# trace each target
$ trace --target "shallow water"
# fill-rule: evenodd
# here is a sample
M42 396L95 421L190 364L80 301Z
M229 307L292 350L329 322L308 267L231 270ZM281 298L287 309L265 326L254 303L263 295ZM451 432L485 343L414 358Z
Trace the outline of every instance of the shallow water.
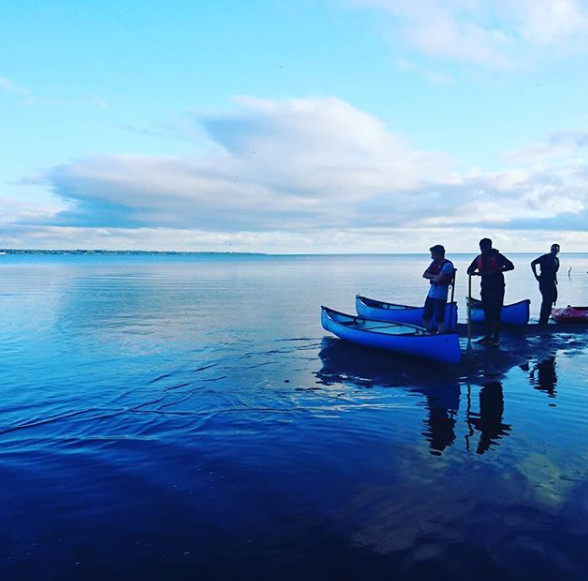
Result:
M456 368L363 350L328 336L320 326L320 304L353 313L355 293L405 304L421 303L427 289L421 275L428 262L427 256L310 257L232 256L0 256L2 278L0 334L2 349L0 439L0 576L3 580L136 579L539 579L584 579L588 560L583 549L588 531L587 334L567 329L546 334L514 334L497 353L476 349ZM588 255L561 255L560 304L588 304ZM538 315L540 297L528 264L534 256L512 255L517 268L507 275L507 302L531 297L533 319ZM472 256L457 257L457 296L463 321L467 282L464 271Z

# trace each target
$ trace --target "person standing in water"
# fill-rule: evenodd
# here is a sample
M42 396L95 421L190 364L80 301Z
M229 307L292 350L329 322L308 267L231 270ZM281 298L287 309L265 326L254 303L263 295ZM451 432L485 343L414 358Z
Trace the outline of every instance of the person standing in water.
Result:
M436 322L439 333L445 333L445 315L449 286L453 281L455 270L452 262L445 258L445 248L441 245L436 245L430 248L432 262L423 274L423 278L429 280L430 284L430 288L427 296L425 302L423 318L423 324L427 330L432 331L433 327L432 320Z
M491 346L499 346L500 323L505 291L505 281L503 273L514 269L514 264L492 246L492 240L484 237L479 243L481 254L474 259L467 270L468 275L481 276L481 297L486 327L486 334L477 342Z
M539 289L542 296L542 302L540 312L539 324L546 325L550 317L552 305L556 303L557 297L557 274L560 264L559 259L557 256L560 250L560 244L552 244L550 253L542 255L531 262L531 268L536 279L539 283ZM540 266L540 274L537 274L537 266Z

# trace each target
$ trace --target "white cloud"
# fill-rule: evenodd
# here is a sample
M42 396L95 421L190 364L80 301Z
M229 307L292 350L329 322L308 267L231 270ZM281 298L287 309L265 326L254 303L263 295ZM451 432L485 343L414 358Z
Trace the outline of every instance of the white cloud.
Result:
M505 160L517 163L536 163L563 158L568 158L575 154L588 145L588 131L576 130L574 131L563 131L554 133L548 136L547 140L543 142L535 143L505 154Z
M113 208L118 207L129 224L158 225L212 229L263 231L287 228L307 228L319 223L326 225L352 225L357 222L357 206L375 197L400 193L408 203L410 193L424 187L427 182L443 183L448 164L444 156L417 151L384 127L378 120L337 99L301 100L278 102L242 99L240 111L231 115L207 117L203 122L217 149L206 157L190 159L130 156L107 156L75 161L54 169L47 176L54 190L63 197L78 203L79 211L70 218L78 222L82 211L88 224L101 226L100 220L111 218ZM397 222L408 209L398 208L392 222Z
M60 205L49 208L16 208L6 222L13 233L22 225L22 246L35 242L46 247L77 247L267 251L415 251L441 236L460 248L468 237L499 230L515 239L525 232L574 230L583 234L588 214L588 165L576 160L550 168L520 163L499 172L459 172L444 155L416 150L375 118L338 99L293 100L280 102L243 98L234 112L207 116L202 120L210 139L208 154L186 158L155 156L102 156L72 161L48 171L43 178L60 200ZM560 141L582 144L585 137L581 133L557 134Z
M399 70L415 73L425 78L430 83L434 85L441 85L450 86L454 84L453 79L448 75L434 69L425 67L405 59L398 59L396 63Z
M518 21L518 32L523 40L538 46L552 45L550 46L566 45L573 41L585 42L583 37L588 31L588 14L585 6L578 0L519 0L509 5Z
M55 219L59 212L65 210L65 205L58 202L55 204L44 204L15 199L8 196L0 197L0 225L5 228L11 224L22 224L27 223L34 224Z
M22 104L29 107L46 106L74 108L87 107L95 107L105 109L109 107L108 103L96 94L92 94L85 97L77 98L50 97L38 94L28 88L23 87L7 78L0 77L0 92L3 92L19 96Z
M354 6L380 10L390 15L392 25L396 27L410 47L435 58L470 63L480 66L506 70L517 68L521 65L536 58L538 49L587 49L585 36L588 31L588 11L579 0L476 0L420 0L416 3L403 0L344 0Z
M21 87L9 79L0 77L0 91L8 93L23 95L29 94L31 92L28 89Z

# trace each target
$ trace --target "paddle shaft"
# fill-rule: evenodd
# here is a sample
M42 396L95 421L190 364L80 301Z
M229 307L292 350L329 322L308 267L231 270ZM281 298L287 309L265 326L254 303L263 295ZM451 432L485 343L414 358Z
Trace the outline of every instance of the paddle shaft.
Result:
M455 285L455 281L457 269L454 268L451 289L450 314L450 318L448 327L445 332L452 330L453 314L453 309L457 307L454 305Z
M471 314L472 292L472 275L468 273L468 315L467 313L468 327L467 329L468 333L468 348L471 348Z

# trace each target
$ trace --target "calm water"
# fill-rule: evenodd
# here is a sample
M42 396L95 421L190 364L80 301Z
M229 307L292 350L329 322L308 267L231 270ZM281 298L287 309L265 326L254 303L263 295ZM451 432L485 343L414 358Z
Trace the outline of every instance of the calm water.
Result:
M355 293L407 304L421 303L428 288L421 275L428 262L427 256L297 257L1 256L0 402L0 578L4 581L22 580L393 579L542 579L586 579L588 526L588 338L573 331L514 337L497 352L475 350L456 368L361 350L330 337L320 328L320 304L353 313ZM561 255L560 304L588 304L588 255ZM507 302L531 297L533 318L537 319L540 297L525 255L510 255L518 268L507 276ZM472 256L457 259L457 297L463 315L467 283L464 271Z

